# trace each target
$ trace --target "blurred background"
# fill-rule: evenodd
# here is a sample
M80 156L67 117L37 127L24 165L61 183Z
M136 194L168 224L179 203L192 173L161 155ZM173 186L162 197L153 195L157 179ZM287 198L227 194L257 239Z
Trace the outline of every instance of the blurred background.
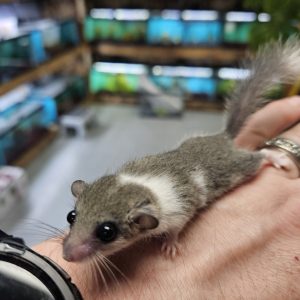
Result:
M296 0L279 1L273 0L168 0L154 1L128 0L14 0L0 0L0 228L22 237L31 245L54 235L56 230L47 225L63 229L67 227L66 215L75 205L70 189L73 180L82 179L90 182L106 174L113 172L126 161L175 147L183 138L196 133L213 134L222 129L224 101L239 80L244 80L250 72L240 64L249 54L253 54L260 45L279 36L283 39L299 31L300 1ZM279 86L272 96L277 98L298 93L298 85L293 87Z

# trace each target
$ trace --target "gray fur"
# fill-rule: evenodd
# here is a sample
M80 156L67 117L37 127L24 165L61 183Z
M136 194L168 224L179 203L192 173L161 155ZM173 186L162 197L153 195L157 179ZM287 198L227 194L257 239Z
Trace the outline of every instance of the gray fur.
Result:
M298 36L294 35L284 43L281 40L272 42L267 44L258 51L255 58L248 63L245 63L245 67L250 70L250 76L245 80L243 80L239 83L231 97L227 101L227 105L228 117L226 125L226 131L232 138L236 137L238 133L248 117L260 108L265 105L268 101L265 97L268 92L273 88L275 84L293 84L300 79L300 43Z
M261 162L262 156L260 153L255 153L237 149L233 145L232 140L228 138L226 134L219 134L214 136L198 137L194 137L189 139L184 142L175 150L160 154L148 156L125 164L118 172L120 174L124 173L139 176L146 174L153 176L158 176L167 175L171 180L175 189L183 204L186 213L195 212L195 208L200 208L204 206L209 202L218 197L249 178L254 175ZM208 190L208 196L202 197L201 192L190 176L197 171L203 172ZM232 173L236 178L232 180Z
M76 203L77 218L69 234L64 243L64 252L68 254L72 248L88 241L95 246L95 251L99 250L108 255L125 247L137 240L146 236L167 232L175 238L185 225L197 211L222 195L256 175L262 165L263 155L257 152L251 152L235 148L233 144L233 139L238 133L248 117L267 102L263 97L273 84L280 82L284 83L296 81L300 78L300 44L296 38L291 38L285 46L279 41L263 48L251 65L251 76L245 81L239 84L228 105L228 120L225 132L212 136L193 137L186 140L175 150L155 155L151 155L125 164L116 174L103 177L93 183L85 185ZM160 206L162 199L149 188L139 184L121 183L122 173L134 177L147 176L153 178L168 177L177 198L173 200L180 203L179 209L170 216ZM96 240L94 232L97 224L110 220L115 223L119 230L118 238L110 244L104 244ZM199 174L203 177L204 187L199 186L193 178ZM295 62L293 66L291 62L292 57Z
M154 205L157 201L150 191L142 187L135 185L123 185L119 184L115 175L111 175L109 176L105 176L86 187L86 188L80 196L76 204L77 215L81 222L80 224L74 224L74 227L80 225L80 228L89 228L89 232L93 230L97 223L101 223L107 221L114 221L118 226L123 236L127 239L132 237L132 230L128 227L129 219L133 217L131 213L135 208L139 208L139 205L149 199Z

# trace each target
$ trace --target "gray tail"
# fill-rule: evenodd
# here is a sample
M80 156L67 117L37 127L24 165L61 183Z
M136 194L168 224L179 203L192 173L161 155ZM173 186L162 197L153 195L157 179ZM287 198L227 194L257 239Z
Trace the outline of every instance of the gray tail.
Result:
M297 36L293 36L284 43L280 40L275 42L272 42L261 48L257 53L256 57L246 67L251 71L247 79L240 81L232 95L227 101L227 105L228 117L225 131L233 138L238 134L248 117L260 108L270 102L266 97L267 94L278 85L293 84L300 80L300 41Z

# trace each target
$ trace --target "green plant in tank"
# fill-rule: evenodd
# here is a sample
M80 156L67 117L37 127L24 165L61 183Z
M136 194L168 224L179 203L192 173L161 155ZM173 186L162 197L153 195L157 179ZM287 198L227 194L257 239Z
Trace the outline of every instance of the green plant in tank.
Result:
M300 12L300 0L286 0L282 1L278 0L244 0L244 6L246 9L253 10L257 12L264 12L269 14L271 18L269 22L255 22L251 28L249 45L253 49L257 49L259 45L267 42L273 39L277 39L280 37L284 40L288 38L292 34L299 32Z

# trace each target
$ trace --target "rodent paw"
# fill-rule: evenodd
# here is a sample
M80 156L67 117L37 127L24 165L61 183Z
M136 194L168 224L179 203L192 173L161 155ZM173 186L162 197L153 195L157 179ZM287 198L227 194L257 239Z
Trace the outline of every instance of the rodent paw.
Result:
M295 178L299 177L299 172L297 167L292 159L285 153L281 151L272 149L263 149L259 151L264 154L266 159L266 163L271 163L275 168L284 170L288 172L291 178Z
M174 259L180 252L181 247L180 243L176 240L172 239L168 239L164 241L161 248L162 253L168 258Z

